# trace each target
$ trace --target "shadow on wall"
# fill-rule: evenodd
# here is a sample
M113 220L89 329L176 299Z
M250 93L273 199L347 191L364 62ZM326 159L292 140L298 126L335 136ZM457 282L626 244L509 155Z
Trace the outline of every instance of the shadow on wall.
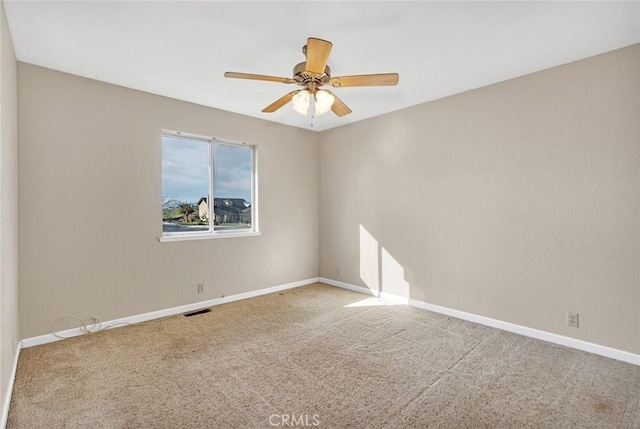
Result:
M410 297L410 285L405 279L405 275L404 268L397 261L384 247L380 246L378 242L361 223L360 226L360 277L368 288L377 296L385 294L393 295L408 300Z

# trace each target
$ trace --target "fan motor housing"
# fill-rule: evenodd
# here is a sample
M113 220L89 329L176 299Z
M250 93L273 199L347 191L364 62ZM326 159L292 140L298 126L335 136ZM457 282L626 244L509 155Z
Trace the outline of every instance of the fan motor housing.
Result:
M303 62L296 65L293 70L293 79L299 84L305 84L311 81L314 81L320 84L324 84L328 83L331 77L330 76L331 71L329 66L326 66L323 74L320 76L310 73L306 71L306 62Z

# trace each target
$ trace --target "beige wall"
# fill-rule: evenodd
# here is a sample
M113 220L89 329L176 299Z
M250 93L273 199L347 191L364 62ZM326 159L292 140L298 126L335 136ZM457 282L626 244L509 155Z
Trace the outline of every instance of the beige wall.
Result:
M17 82L16 61L12 42L5 15L4 4L0 2L0 404L4 404L18 338L18 151Z
M322 133L321 142L321 276L403 295L426 302L592 342L640 354L640 44L620 50L357 123ZM580 312L580 328L566 326L567 310Z
M49 333L54 320L66 315L85 317L94 315L105 321L204 300L316 277L319 271L318 202L319 158L318 135L312 132L161 97L25 64L19 63L20 121L20 331L22 338ZM261 236L180 242L158 243L162 227L161 198L161 132L162 128L241 141L259 145L259 196ZM205 294L197 295L198 282L205 282Z
M20 116L20 337L49 333L52 322L63 315L94 316L107 320L318 276L366 286L420 300L640 354L640 215L640 79L640 44L635 46L318 134L81 78L25 64L19 64ZM164 128L258 143L260 152L260 237L168 243L156 242L161 230L161 173L160 130ZM566 311L579 311L582 325L578 329L566 327ZM195 294L198 282L205 282L205 295Z

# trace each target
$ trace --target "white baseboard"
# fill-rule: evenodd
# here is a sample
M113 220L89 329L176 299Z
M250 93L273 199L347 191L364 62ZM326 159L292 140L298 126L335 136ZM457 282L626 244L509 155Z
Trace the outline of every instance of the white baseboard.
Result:
M175 315L194 311L244 299L250 298L294 288L319 282L319 278L316 277L307 279L267 288L213 299L146 313L122 318L101 323L104 328L109 329L152 320ZM23 348L35 346L57 341L64 339L52 334L47 334L39 336L28 338L21 341ZM80 327L58 332L59 336L68 338L86 334Z
M195 303L123 318L103 323L108 328L143 322L168 316L189 312L222 304L258 296L319 282L349 290L389 300L484 325L553 343L619 360L640 366L640 355L560 335L486 317L420 301L401 297L383 292L374 291L367 288L323 277L312 278L263 289ZM57 341L61 339L52 334L48 334L40 336L24 339L18 343L25 348ZM70 337L86 334L79 327L59 332L59 336ZM17 362L17 355L14 364L14 376Z
M363 287L355 285L334 280L328 278L320 277L319 282L338 287L356 292L374 296L379 297L379 292Z
M373 291L364 287L320 277L320 282L350 290L406 304L415 307L457 318L526 336L607 357L640 366L640 355L568 337L486 317L424 302L392 295L384 292Z
M410 305L410 299L391 294L384 292L380 292L379 295L380 298L393 302L397 304Z
M12 369L8 382L7 390L4 401L2 405L2 416L0 422L0 428L4 429L7 423L12 394L15 380L18 362L19 357L22 346L21 340L16 343L16 349L13 362Z
M409 305L409 299L405 298L385 292L381 292L373 290L363 287L322 277L320 277L319 281L326 284L338 287L356 292L365 294L373 296L384 299L388 301L394 302L400 304Z

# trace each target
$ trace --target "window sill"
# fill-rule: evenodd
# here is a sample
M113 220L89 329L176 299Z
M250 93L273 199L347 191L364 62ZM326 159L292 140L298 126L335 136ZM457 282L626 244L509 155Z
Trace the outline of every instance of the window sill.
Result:
M164 235L157 238L159 242L189 241L194 240L200 240L215 239L228 238L249 237L262 235L259 231L239 231L235 232L199 233L180 234Z

